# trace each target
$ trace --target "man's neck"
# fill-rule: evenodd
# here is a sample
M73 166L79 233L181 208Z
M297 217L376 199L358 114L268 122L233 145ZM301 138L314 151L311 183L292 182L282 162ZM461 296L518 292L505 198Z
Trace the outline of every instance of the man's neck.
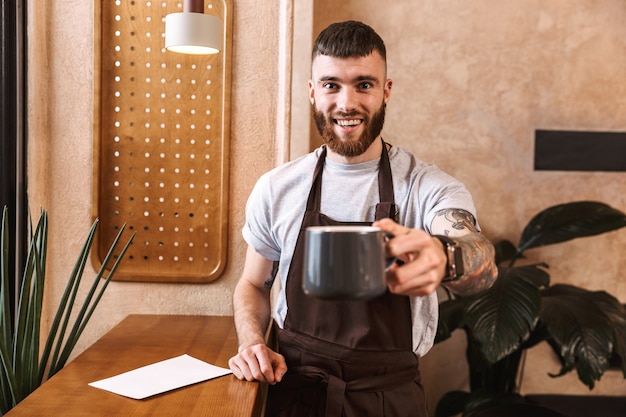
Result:
M329 148L327 150L327 158L334 162L344 164L354 164L371 161L380 158L382 150L382 141L379 135L372 143L366 151L360 155L352 157L346 157L338 154L334 152Z

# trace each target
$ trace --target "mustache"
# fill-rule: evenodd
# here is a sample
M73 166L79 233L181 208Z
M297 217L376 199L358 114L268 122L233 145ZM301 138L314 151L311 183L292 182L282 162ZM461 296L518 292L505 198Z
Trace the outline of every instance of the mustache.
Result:
M331 118L341 117L346 118L359 118L366 119L366 116L357 111L344 112L338 111L331 115Z

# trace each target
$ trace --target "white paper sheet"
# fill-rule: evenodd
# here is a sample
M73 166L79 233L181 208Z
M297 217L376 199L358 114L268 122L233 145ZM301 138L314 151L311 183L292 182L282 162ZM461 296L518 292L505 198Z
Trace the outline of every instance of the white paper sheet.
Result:
M90 383L91 386L135 399L141 399L182 387L233 373L230 370L212 365L185 354L177 357L146 366L105 379Z

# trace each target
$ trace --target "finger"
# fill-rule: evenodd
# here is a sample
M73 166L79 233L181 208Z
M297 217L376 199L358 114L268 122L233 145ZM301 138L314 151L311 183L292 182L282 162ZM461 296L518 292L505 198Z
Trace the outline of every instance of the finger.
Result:
M402 253L395 252L390 246L389 242L399 236L403 236L407 234L411 229L406 228L398 224L390 219L383 219L373 223L373 226L378 227L386 234L385 241L386 242L385 249L385 256L388 258L393 258L398 256Z
M388 218L384 218L373 223L373 226L378 227L382 230L388 233L395 235L401 235L406 233L408 229L392 220Z
M248 381L254 381L255 379L252 371L248 365L247 361L243 359L241 355L236 355L238 356L233 357L229 362L231 369L235 375L239 379L244 379Z
M259 366L258 370L259 374L256 376L258 380L262 380L272 385L278 382L275 374L274 367L274 362L275 360L265 353L261 355L257 356Z
M422 251L426 251L432 243L429 235L424 231L413 229L409 229L403 234L398 234L393 238L387 242L387 249L388 255L399 257L401 259L405 262L410 262L422 256Z
M437 289L439 283L437 265L436 261L429 261L426 253L415 259L414 259L401 266L395 266L390 270L390 274L387 275L387 283L391 292L399 294L410 295L428 295Z
M276 354L274 359L273 360L273 364L275 380L277 383L281 381L283 377L286 373L288 368L287 367L285 360L283 356L279 354Z
M283 356L271 350L265 345L259 345L261 344L252 346L241 351L239 355L243 357L250 371L250 373L254 379L271 384L274 384L280 380L286 371L286 364ZM279 378L275 375L275 367L280 367L282 373Z
M229 367L233 373L235 377L241 380L244 379L243 372L242 374L241 370L235 361L235 357L229 359Z
M388 287L390 291L395 294L411 296L427 296L435 292L438 286L436 282L429 279L421 280L413 280L409 282L398 283L391 281L388 282Z
M253 349L245 349L237 355L242 359L238 363L244 375L246 380L251 381L257 380L263 382L270 382L265 375L263 371L263 366L262 364L263 360L260 354Z

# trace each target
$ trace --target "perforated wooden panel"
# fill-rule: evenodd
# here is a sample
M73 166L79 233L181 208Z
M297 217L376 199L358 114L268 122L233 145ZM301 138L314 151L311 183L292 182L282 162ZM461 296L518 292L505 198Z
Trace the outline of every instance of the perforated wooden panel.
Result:
M164 50L164 19L167 14L182 11L182 1L96 0L96 84L94 136L94 215L100 219L93 262L99 265L122 225L138 234L114 278L121 280L183 282L208 282L218 278L226 263L228 219L228 167L231 9L230 0L206 0L205 12L219 17L223 23L223 48L219 54L199 56L172 53Z

